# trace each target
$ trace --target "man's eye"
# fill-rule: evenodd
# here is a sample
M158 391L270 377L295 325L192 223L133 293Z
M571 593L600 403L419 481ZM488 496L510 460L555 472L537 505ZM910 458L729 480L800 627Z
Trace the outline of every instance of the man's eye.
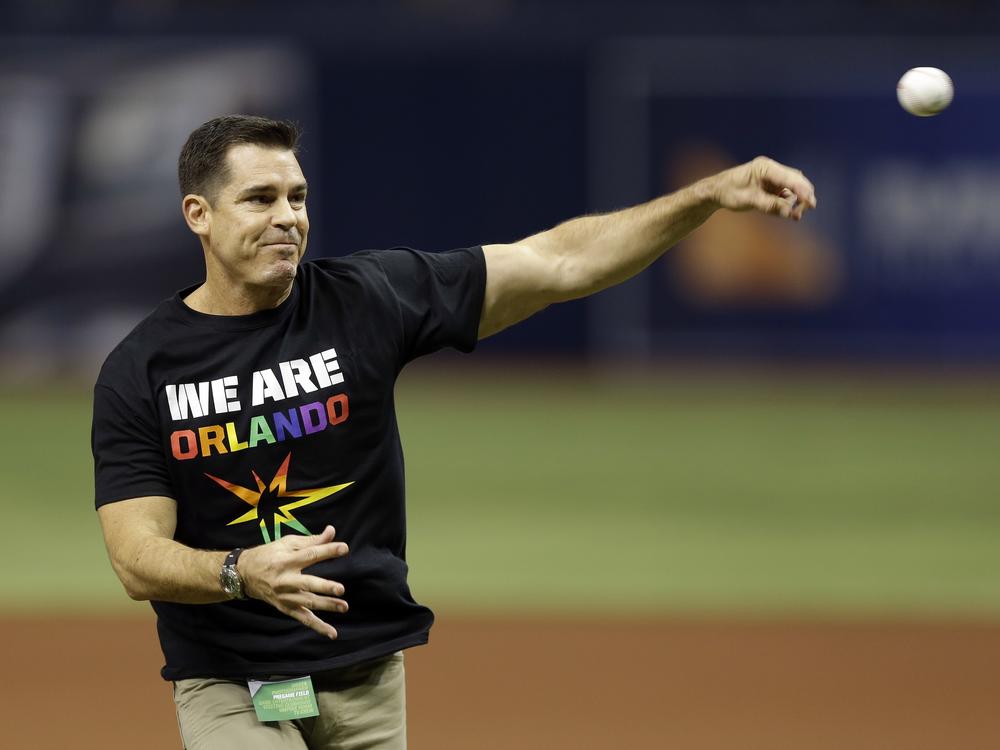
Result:
M254 196L249 198L250 202L264 204L270 202L270 198L262 195Z

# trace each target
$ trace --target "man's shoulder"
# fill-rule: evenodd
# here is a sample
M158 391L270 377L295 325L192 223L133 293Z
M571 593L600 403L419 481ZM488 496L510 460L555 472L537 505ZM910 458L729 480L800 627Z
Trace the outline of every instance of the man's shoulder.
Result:
M317 258L301 263L298 282L309 297L341 302L352 300L359 304L378 304L393 299L391 275L391 269L399 264L398 254L419 253L409 248L395 247L386 249L367 249L356 251L348 255Z
M352 277L381 284L392 283L432 269L443 269L447 267L478 266L484 265L481 246L462 247L441 251L425 251L406 246L395 246L383 249L363 249L347 255L314 259L303 263L307 280L319 277L348 280Z
M417 252L409 248L395 247L387 249L367 249L359 250L347 255L316 258L303 262L301 266L308 274L327 276L379 276L383 274L382 264L387 257L393 253L401 251L410 252Z
M152 355L161 348L171 329L178 324L171 317L172 299L163 301L136 324L108 354L102 366L96 384L115 388L123 375L142 370Z

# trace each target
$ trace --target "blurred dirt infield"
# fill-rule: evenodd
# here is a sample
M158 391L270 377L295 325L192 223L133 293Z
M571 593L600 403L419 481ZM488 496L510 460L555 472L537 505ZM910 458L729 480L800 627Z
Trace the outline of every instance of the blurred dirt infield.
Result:
M490 748L653 748L778 750L1000 748L1000 624L824 624L671 620L603 623L548 620L499 621L444 616L434 629L431 646L408 651L410 747L419 750ZM4 748L175 749L179 748L169 686L159 679L160 656L151 619L11 617L0 621L4 673L0 686L0 711L5 727Z

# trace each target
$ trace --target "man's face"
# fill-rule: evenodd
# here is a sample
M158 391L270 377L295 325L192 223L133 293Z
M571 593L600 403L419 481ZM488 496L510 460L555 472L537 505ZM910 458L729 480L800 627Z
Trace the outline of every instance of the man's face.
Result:
M206 236L211 264L220 267L227 280L254 286L286 286L294 279L298 264L305 252L309 225L306 207L306 180L292 151L249 144L231 146L227 154L229 180L217 190L209 211Z

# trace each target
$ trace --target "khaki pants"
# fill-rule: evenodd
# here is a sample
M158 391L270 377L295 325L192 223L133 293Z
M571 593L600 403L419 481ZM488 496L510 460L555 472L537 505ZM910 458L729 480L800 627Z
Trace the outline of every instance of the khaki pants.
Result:
M262 723L257 719L246 682L207 678L184 679L174 682L174 698L182 741L188 750L406 750L405 679L402 652L393 655L343 669L312 675L320 715L298 720Z

